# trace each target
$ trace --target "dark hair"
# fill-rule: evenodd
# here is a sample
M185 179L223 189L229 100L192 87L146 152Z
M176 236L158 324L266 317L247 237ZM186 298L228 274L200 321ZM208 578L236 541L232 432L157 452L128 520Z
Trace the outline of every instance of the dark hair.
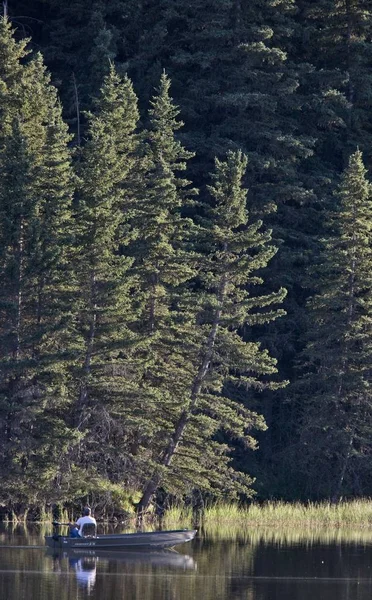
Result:
M91 513L91 509L89 507L85 507L83 511L83 515L85 516L89 516Z

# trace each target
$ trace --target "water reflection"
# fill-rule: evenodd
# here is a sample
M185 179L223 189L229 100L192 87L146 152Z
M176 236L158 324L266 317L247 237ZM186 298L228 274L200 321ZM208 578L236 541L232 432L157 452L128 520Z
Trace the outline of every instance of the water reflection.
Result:
M137 600L269 600L312 600L316 597L322 600L372 600L372 531L356 532L329 531L305 537L304 532L298 531L292 533L268 530L247 530L224 537L223 531L201 534L196 540L173 551L126 552L97 549L75 549L56 551L52 549L0 548L0 599L17 600L21 598L34 598L40 600L118 600L125 598ZM25 546L23 537L18 532L15 537L2 540ZM27 543L36 545L41 539L38 533L30 533Z
M70 571L71 572L75 573L76 581L79 587L84 589L89 594L93 591L96 580L97 566L97 558L94 556L67 556L66 554L58 553L47 553L51 556L53 563L52 571L57 575L63 575ZM67 559L68 568L66 565L64 559Z
M215 527L200 528L199 535L209 540L217 540L231 541L254 546L262 543L271 544L288 545L299 544L308 546L315 544L361 543L372 544L372 528L360 528L340 527L334 528L294 526L293 528L283 528L279 526L277 529L261 527L237 527L232 524L228 528L227 526Z
M101 567L101 572L108 570L110 563L120 563L124 565L137 565L141 566L149 565L157 567L168 567L185 570L196 570L197 566L192 556L176 553L178 552L170 550L154 551L133 551L129 552L123 551L111 551L88 549L84 550L78 549L71 549L67 551L62 550L58 551L48 548L45 554L53 560L53 572L62 574L69 571L75 573L76 581L79 588L83 588L90 595L94 588L96 582L97 572L97 562Z
M96 558L92 557L69 557L69 567L73 569L76 574L76 580L79 587L83 588L90 594L93 590L96 580Z
M169 567L195 570L197 567L196 563L191 556L179 553L173 550L164 550L152 551L137 550L127 551L123 550L119 551L113 551L98 549L83 549L55 550L51 548L47 548L46 555L52 557L54 561L62 561L66 558L71 566L84 559L89 559L96 562L113 561L128 564L147 565Z

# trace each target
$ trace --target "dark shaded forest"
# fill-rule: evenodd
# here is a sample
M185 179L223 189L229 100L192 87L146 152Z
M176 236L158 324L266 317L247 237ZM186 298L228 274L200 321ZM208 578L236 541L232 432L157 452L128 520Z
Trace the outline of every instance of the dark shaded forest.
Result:
M4 3L0 31L0 441L1 507L17 514L88 501L106 515L179 500L196 505L207 499L338 500L372 495L372 188L369 175L372 165L372 6L366 0L10 0Z

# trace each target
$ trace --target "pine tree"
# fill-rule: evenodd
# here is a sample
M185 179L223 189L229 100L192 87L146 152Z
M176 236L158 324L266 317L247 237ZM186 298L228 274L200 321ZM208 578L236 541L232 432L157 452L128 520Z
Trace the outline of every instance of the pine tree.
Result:
M372 317L371 292L371 211L372 189L367 179L361 152L357 151L350 158L349 164L343 175L337 194L338 206L332 216L332 230L324 243L323 264L317 271L317 292L310 305L313 328L302 362L303 373L300 390L305 399L300 440L302 450L299 461L307 483L308 493L320 497L329 496L335 500L350 493L370 493L371 476L368 464L371 451L370 437L371 419L371 378L370 374Z
M43 34L43 51L45 58L53 73L58 73L58 80L65 113L76 131L75 117L77 100L81 111L92 109L92 101L97 96L102 85L103 79L108 73L110 68L110 62L116 59L119 51L121 34L118 27L122 20L125 13L125 2L121 0L87 0L81 1L71 0L61 3L57 0L46 0L48 14Z
M68 402L65 345L68 336L70 288L67 258L71 247L71 228L70 217L72 182L68 144L70 137L61 117L61 108L40 55L23 65L26 44L15 42L9 23L5 19L0 21L0 48L3 72L0 107L3 117L3 125L0 143L0 255L1 309L0 344L1 392L2 404L1 425L5 439L2 449L4 470L3 477L3 493L15 501L36 501L39 493L52 494L60 452L72 437L65 423L65 407Z
M370 23L368 3L350 0L311 2L300 0L295 18L298 24L293 38L289 40L287 62L300 65L298 95L302 105L302 115L293 113L299 134L314 138L314 153L303 163L297 165L298 175L308 193L298 208L292 200L278 207L277 218L271 222L276 235L283 240L278 257L273 264L277 272L286 274L285 285L288 289L288 297L285 306L289 317L268 328L267 340L279 360L279 370L294 383L299 375L295 365L308 339L307 329L312 323L305 308L307 298L314 294L313 277L308 275L312 267L321 261L319 239L326 234L329 212L334 209L335 199L333 192L350 154L356 145L360 146L368 163L370 96L369 51ZM279 391L274 403L268 398L266 415L269 427L268 435L262 436L262 452L258 457L261 461L254 472L266 471L268 493L282 494L288 497L297 497L296 485L290 475L293 465L293 440L297 439L303 395L296 393L292 393Z
M194 162L198 178L197 183L204 182L215 155L225 154L226 148L243 148L249 156L248 174L251 180L250 194L255 196L260 209L271 207L279 201L288 201L288 196L303 197L304 190L296 189L299 182L294 170L295 162L310 155L312 141L298 134L298 123L294 117L301 112L301 97L296 94L300 69L287 62L285 49L295 24L293 19L294 5L292 0L282 0L274 4L269 0L260 0L244 3L239 0L213 0L207 4L201 0L193 0L187 4L177 1L164 0L151 8L143 2L143 33L138 42L138 51L129 67L136 85L152 87L154 81L150 75L157 64L157 71L164 67L172 79L174 95L181 108L186 127L182 136L200 157ZM152 27L146 21L147 15L152 21Z
M128 380L125 376L125 364L122 360L135 336L129 332L128 326L134 318L131 296L134 286L133 278L127 273L132 261L124 253L128 240L128 219L132 203L131 178L135 163L137 140L136 128L138 119L137 100L130 81L127 77L121 78L113 66L105 79L94 112L88 116L89 123L88 140L81 152L78 173L77 219L79 256L75 264L79 286L77 325L79 345L75 362L74 380L78 390L78 397L74 407L74 425L85 436L76 449L80 456L83 449L84 463L79 463L85 470L81 477L88 479L95 470L102 476L113 479L122 477L122 452L127 451L126 445L130 432L124 425ZM69 458L74 461L78 455L72 451Z
M24 70L22 62L29 53L27 47L29 40L27 39L18 42L13 38L11 26L7 19L0 19L0 46L1 50L0 73L0 96L2 111L2 137L8 135L13 125L14 118L18 113L23 103L23 99L20 91L23 85L23 78Z
M143 322L150 333L155 330L156 306L159 301L160 316L166 307L160 307L163 297L166 304L170 301L166 291L167 287L174 287L191 277L191 271L188 262L190 258L184 250L187 227L191 227L191 221L181 217L181 209L185 207L188 199L196 190L190 190L188 180L178 175L186 169L186 163L194 154L187 151L175 137L175 132L182 127L183 123L177 119L179 112L169 95L170 79L163 73L156 96L152 100L149 112L150 126L145 143L143 186L142 201L136 201L136 220L141 229L135 244L136 268L144 293L144 304L147 316L143 315Z
M304 92L308 94L310 110L308 122L303 124L316 130L318 162L316 166L320 172L326 166L330 169L342 170L347 163L350 152L357 144L362 148L368 166L371 160L371 151L372 145L370 120L372 79L370 72L371 51L370 40L372 29L372 10L368 0L324 0L316 3L302 1L299 17L303 34L308 41L302 48L304 59L311 62L314 67Z
M182 216L182 212L188 204L195 192L183 176L187 161L193 156L175 139L175 133L183 124L177 119L179 112L169 95L170 81L164 73L149 111L149 129L143 133L137 175L135 202L130 222L136 233L128 249L133 259L132 273L138 282L137 307L137 317L132 329L140 341L131 360L136 362L138 389L132 393L132 404L134 429L137 433L132 445L133 459L141 482L148 477L152 468L152 458L157 457L164 433L164 428L171 427L173 413L179 402L174 400L174 390L178 387L179 367L179 354L176 349L179 344L177 337L182 318L177 306L183 285L195 275L195 254L192 250L191 238L195 229L190 219Z
M178 411L173 422L173 427L163 442L163 449L157 460L157 466L146 485L138 507L139 513L145 511L154 493L160 484L177 489L176 481L183 492L192 485L208 489L250 493L251 478L230 470L226 444L217 444L215 436L222 428L236 438L243 438L248 446L254 447L254 442L248 433L251 428L264 428L263 419L242 404L225 395L224 384L228 381L237 386L244 386L248 389L274 387L269 381L259 381L260 376L275 373L275 362L257 342L245 343L238 332L244 324L266 323L283 313L278 309L264 309L282 300L285 294L284 290L261 297L251 296L251 287L263 281L253 273L267 264L277 250L269 245L271 232L260 232L261 222L249 224L246 208L246 192L242 187L242 180L247 162L240 152L230 152L225 163L216 159L216 172L213 185L209 188L214 201L208 212L208 224L205 231L204 267L201 273L200 290L189 294L189 308L181 313L184 319L178 333L178 345L173 344L178 360L179 376L175 396L178 400ZM192 310L195 306L199 308L197 314ZM219 466L211 468L217 459Z
M316 213L316 198L312 190L313 182L305 169L315 142L312 132L303 127L310 110L301 86L311 67L289 59L290 52L297 41L294 1L286 0L274 3L270 0L243 2L239 0L193 0L187 3L176 0L163 0L156 5L143 2L143 29L139 36L135 56L129 63L129 70L144 97L161 67L165 68L171 77L174 96L182 111L185 127L178 135L186 146L196 150L196 157L190 163L191 178L199 187L204 185L215 156L220 157L229 149L241 148L249 158L246 175L246 184L249 189L248 200L251 211L261 217L270 212L268 224L273 230L273 238L280 251L269 264L264 279L276 285L282 285L284 272L288 295L285 301L286 317L263 328L267 344L280 362L280 372L284 369L286 378L292 377L294 356L301 346L300 340L304 327L304 303L309 291L303 277L314 248L312 236ZM272 459L271 446L276 443L275 435L283 437L283 420L276 431L272 427L264 437L262 446ZM273 408L271 394L264 394L263 411L269 418ZM281 410L284 398L276 399L273 407Z

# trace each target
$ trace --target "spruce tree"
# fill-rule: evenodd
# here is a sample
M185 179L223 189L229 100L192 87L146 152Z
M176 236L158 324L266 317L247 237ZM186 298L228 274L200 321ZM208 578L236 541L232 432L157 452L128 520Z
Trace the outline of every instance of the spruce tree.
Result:
M224 0L182 2L177 0L164 0L156 6L143 3L143 30L138 41L136 55L129 64L129 70L145 97L146 88L152 84L154 73L164 67L172 79L174 97L181 108L186 127L177 134L186 146L196 150L196 158L190 162L190 172L193 180L199 187L204 185L215 156L225 155L226 149L243 149L249 159L245 177L251 211L260 217L270 213L268 224L273 230L273 238L280 251L270 263L264 278L276 285L282 285L284 272L288 295L285 301L286 318L263 327L266 343L280 362L280 368L286 378L292 377L294 356L301 346L299 341L304 329L304 302L309 292L303 276L313 250L312 229L316 216L315 198L305 164L313 152L314 136L303 125L309 115L309 106L300 86L312 66L299 64L289 58L296 39L295 4L290 0L283 0L274 3L270 0L255 0L248 2ZM276 436L283 438L283 420L277 429L272 428L263 438L264 451L272 458L271 446L276 443ZM272 394L263 398L263 412L269 416L276 408L281 411L285 397L280 398L272 405Z
M82 111L92 109L92 102L97 96L102 85L103 77L109 73L110 62L116 59L121 43L121 33L118 26L122 21L126 11L125 0L68 0L62 3L57 0L47 0L45 10L47 11L46 22L43 28L43 50L45 58L53 73L57 73L65 113L75 130L76 100Z
M127 272L132 262L124 253L128 240L128 222L132 201L131 178L134 167L137 142L136 128L138 119L137 100L130 81L127 77L121 78L112 65L110 71L104 80L100 95L95 104L95 112L88 115L88 139L80 154L78 170L77 219L79 256L75 264L79 293L76 301L78 309L76 328L79 342L74 367L74 381L77 387L77 396L73 413L73 424L85 437L71 455L71 461L83 450L84 462L79 465L86 469L85 480L96 470L100 475L113 479L122 477L123 452L128 450L125 445L131 433L123 424L129 383L125 375L125 365L122 361L135 336L129 332L128 326L134 318L131 296L134 288L133 279Z
M333 191L353 149L359 145L369 165L371 79L369 71L371 12L367 2L337 0L314 2L302 0L294 17L297 22L295 33L288 46L287 62L298 65L302 63L299 73L298 95L303 105L302 113L293 113L298 133L314 139L314 152L304 163L297 165L298 174L306 190L312 191L304 196L299 211L291 200L277 211L277 222L272 225L283 241L276 263L278 273L286 273L285 285L288 289L287 311L289 317L268 328L267 342L279 348L279 363L285 370L285 376L295 383L298 375L295 365L308 339L309 316L305 308L307 298L314 294L312 267L322 261L319 239L326 234L330 211L334 210L335 198ZM297 438L303 396L296 393L280 392L274 402L267 402L268 435L263 436L261 463L255 472L265 470L269 491L290 497L297 496L296 485L289 475L293 465L293 440Z
M192 237L196 230L190 219L182 216L182 212L188 205L195 191L190 188L188 180L183 177L187 161L193 156L175 139L175 133L183 124L178 118L179 111L169 94L170 82L167 76L163 74L149 111L149 126L142 136L135 201L130 222L137 234L127 248L134 260L131 272L139 284L136 305L137 317L133 325L133 332L139 336L138 346L131 360L136 361L138 389L132 396L132 406L137 434L132 445L134 455L133 460L137 467L141 482L151 475L152 459L158 455L165 429L172 427L172 415L179 404L179 400L175 400L174 391L178 386L179 371L181 356L177 348L180 343L178 331L183 319L177 304L184 293L183 285L195 275L195 253L192 249Z
M190 278L192 273L189 262L190 258L185 251L187 228L191 226L191 221L181 217L181 209L185 208L188 200L195 190L190 190L188 180L178 174L186 169L186 163L194 154L187 151L175 137L175 132L182 127L183 123L177 119L180 110L174 105L169 93L170 79L162 73L160 84L149 111L150 126L145 139L143 163L145 169L143 175L142 196L137 197L135 219L139 233L133 248L136 256L135 266L144 295L143 300L147 316L143 315L143 322L150 333L154 330L158 303L160 317L165 309L162 303L164 298L165 305L170 302L167 290Z
M246 389L276 387L269 381L260 381L260 376L275 373L275 362L257 341L245 343L239 332L242 326L268 322L283 312L270 306L282 300L285 294L284 290L259 297L251 295L251 287L263 282L254 272L263 268L277 251L270 244L270 232L261 232L261 221L249 225L246 207L246 191L241 187L247 160L240 152L230 152L225 162L216 160L216 172L213 185L209 188L214 204L207 210L208 217L204 233L204 252L199 260L203 267L200 273L200 288L189 293L187 309L181 310L183 301L179 301L179 329L173 349L178 363L179 375L177 385L173 392L179 408L173 416L173 425L165 437L155 470L146 485L138 507L139 513L145 511L158 486L185 491L195 485L203 489L220 490L250 494L251 478L230 470L227 444L218 444L215 436L218 431L225 430L233 437L244 439L248 446L255 447L249 432L252 428L264 428L263 419L242 403L235 401L227 395L223 386L228 382ZM169 361L176 360L171 354Z
M322 497L326 495L336 500L345 495L356 493L368 494L371 488L371 475L368 463L371 452L370 433L371 421L371 377L370 373L372 317L371 292L372 288L371 269L372 252L371 247L372 188L367 179L361 152L357 151L350 157L349 164L342 177L337 194L338 206L331 216L332 229L324 244L322 266L317 269L315 274L317 278L316 293L310 304L310 319L313 324L309 341L302 360L303 374L299 391L304 401L302 422L300 432L300 452L299 463L305 478L306 488L313 497Z
M298 17L303 37L307 39L307 44L297 49L298 56L302 51L304 60L311 62L313 68L304 89L309 99L309 120L302 124L307 128L311 127L317 138L317 169L324 173L324 168L342 170L346 165L351 151L357 145L362 148L368 167L372 156L372 144L370 118L371 104L372 78L370 71L371 52L370 41L372 30L372 9L368 0L323 0L315 4L306 0L301 5L301 10Z
M164 0L156 7L143 4L143 33L138 42L138 52L130 66L135 84L151 86L156 82L150 77L156 63L158 71L164 67L172 79L174 96L181 109L186 126L182 136L197 153L198 157L194 164L198 178L197 183L204 182L215 157L225 153L227 148L243 148L249 157L248 172L250 179L250 194L255 196L261 210L288 200L289 194L294 198L305 195L294 169L296 162L310 155L312 141L298 134L298 123L294 117L301 112L301 96L296 94L301 69L288 62L286 52L295 24L293 19L294 7L292 0L283 0L273 3L269 0L254 0L248 3L229 0L214 0L207 4L201 0L193 0L187 4L177 0ZM145 21L147 17L152 20L152 26Z
M53 494L54 481L58 474L60 454L72 438L65 423L65 410L68 400L66 364L67 357L65 352L69 326L70 279L68 269L68 257L71 246L71 222L70 218L72 181L68 144L70 137L61 117L61 108L40 55L24 64L25 44L15 42L9 22L5 19L0 21L0 45L2 71L0 108L3 118L0 146L0 266L1 298L0 353L3 445L3 493L14 501L35 502L47 494Z

